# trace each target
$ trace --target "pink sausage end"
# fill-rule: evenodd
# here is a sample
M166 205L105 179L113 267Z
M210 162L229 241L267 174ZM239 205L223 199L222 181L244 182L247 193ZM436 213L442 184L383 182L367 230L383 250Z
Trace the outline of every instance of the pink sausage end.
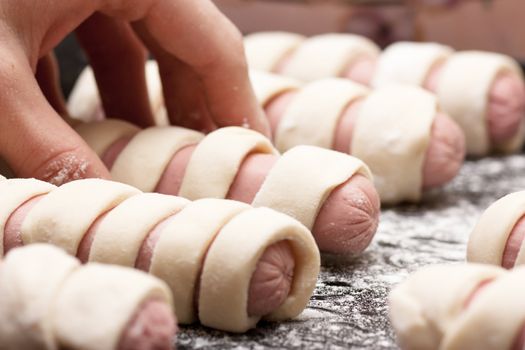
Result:
M489 93L489 99L487 109L487 120L490 140L493 144L497 145L507 141L516 135L522 122L525 117L525 85L522 78L514 74L508 73L503 73L496 78ZM441 65L434 68L428 76L423 86L434 93L439 85L439 80L443 66Z
M517 133L522 122L525 117L525 87L522 79L518 76L511 74L502 74L495 81L490 92L488 108L487 120L489 128L491 140L496 145L512 139Z
M465 138L463 133L459 126L449 117L442 113L438 113L432 126L430 142L428 146L423 167L423 189L429 189L439 187L445 184L454 178L459 172L464 160L466 151Z
M131 321L126 327L122 335L118 345L118 350L168 350L173 349L172 342L177 330L176 321L170 306L164 302L155 299L145 301L139 308Z
M331 193L323 204L316 219L312 232L321 251L333 253L358 253L364 250L372 238L377 228L380 208L380 202L379 197L371 181L358 174L335 189ZM228 198L251 203L271 168L278 158L272 155L254 154L247 157L243 163L229 191Z
M293 279L295 265L295 261L292 249L289 243L285 241L281 241L272 245L267 248L258 262L256 269L251 279L250 283L248 303L248 314L252 316L263 316L269 314L278 308L286 299L290 292Z
M369 245L377 229L380 212L380 201L378 193L370 180L361 175L355 175L350 180L334 189L323 205L313 227L312 232L321 251L339 254L359 254Z

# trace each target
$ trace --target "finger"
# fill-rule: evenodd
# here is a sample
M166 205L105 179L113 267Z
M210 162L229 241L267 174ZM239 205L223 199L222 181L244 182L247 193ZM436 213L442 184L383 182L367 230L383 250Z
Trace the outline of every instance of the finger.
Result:
M38 62L35 77L44 95L49 103L59 115L65 116L68 114L65 100L60 87L59 78L59 70L55 55L51 52L43 57Z
M145 71L145 64L148 53L127 22L111 18L98 12L90 17L77 28L76 33L80 43L88 57L94 72L106 116L124 119L142 127L154 125L153 113L149 102Z
M143 24L137 23L133 27L158 62L160 76L162 83L165 104L171 124L185 127L205 132L213 131L216 127L212 120L211 114L207 106L205 97L204 88L196 73L187 65L161 48L151 36Z
M234 125L245 125L269 135L269 127L262 110L258 105L248 77L247 66L242 43L242 36L232 23L209 1L180 0L176 1L166 0L157 0L142 21L151 35L165 51L176 57L193 69L202 83L208 108L217 126Z
M0 154L9 164L16 174L21 177L34 177L58 184L79 178L92 177L109 177L109 173L98 158L81 139L60 117L47 102L37 83L25 52L18 44L16 40L11 40L3 33L3 47L7 49L2 52L2 59L0 63Z

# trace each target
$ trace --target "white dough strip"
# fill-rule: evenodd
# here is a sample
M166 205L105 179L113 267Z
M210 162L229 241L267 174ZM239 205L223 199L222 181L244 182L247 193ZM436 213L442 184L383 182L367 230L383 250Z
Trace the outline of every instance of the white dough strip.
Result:
M271 170L257 194L252 204L256 207L268 207L286 214L296 219L308 228L312 228L318 213L327 198L334 188L344 183L354 175L359 173L372 180L371 172L365 164L358 159L339 152L327 150L311 146L297 146L283 154Z
M447 46L435 43L398 42L391 45L384 50L379 58L372 82L372 86L376 88L395 83L407 84L419 86L423 86L432 69L444 62L453 53L453 49Z
M200 132L178 127L152 127L141 131L131 140L118 156L111 170L111 173L114 180L126 183L146 192L150 192L154 191L166 168L176 152L187 146L195 144L202 140L204 135Z
M351 151L353 155L363 160L371 168L382 203L393 204L403 201L411 201L416 202L421 198L423 183L423 168L424 160L430 139L432 125L438 112L438 106L435 96L417 87L401 85L391 85L374 91L364 101L355 124L352 138Z
M60 247L72 255L76 255L81 241L93 222L103 213L115 207L127 198L140 193L140 191L130 186L124 184L98 179L86 179L71 182L61 186L51 192L44 197L31 209L22 223L21 232L22 240L24 245L35 243L50 243Z
M244 159L251 153L279 155L277 151L266 137L252 130L239 127L225 127L217 130L209 134L199 143L191 156L180 188L179 195L192 200L204 198L226 198L232 184Z
M277 149L282 152L299 145L311 145L329 149L333 147L337 127L344 111L355 100L365 97L370 91L363 86L344 79L331 78L321 80L308 84L298 91L284 112L276 131L275 142Z
M238 202L215 199L203 199L192 202L179 212L164 228L153 252L150 269L150 273L166 281L173 292L174 300L178 321L183 324L189 324L198 320L195 308L195 289L199 282L198 278L203 266L204 258L209 248L216 236L227 222L244 210L251 208L249 205ZM238 244L234 245L239 248ZM231 258L236 261L235 257Z
M256 97L259 103L263 108L267 106L268 103L278 96L284 93L297 90L302 85L299 81L290 78L261 71L250 70L250 79L255 92Z
M107 119L102 121L96 121L88 123L81 123L75 127L76 132L77 132L97 155L102 158L106 151L117 141L126 137L131 137L140 132L141 129L127 122L115 119Z
M223 228L209 249L203 268L201 278L201 287L199 295L199 317L202 324L207 326L221 328L227 318L231 331L243 332L255 326L260 317L250 317L247 312L248 294L251 278L258 262L267 247L280 241L286 240L291 244L297 261L290 293L280 307L265 318L273 320L282 320L297 316L306 306L315 287L316 280L311 277L319 273L319 257L316 251L316 245L313 238L306 228L300 225L292 225L287 216L272 211L266 208L259 208L244 211L228 222ZM237 268L242 265L242 269Z
M23 204L34 197L48 193L57 187L46 182L33 179L15 179L5 180L0 181L0 193L3 193L0 197L0 256L4 256L4 239L5 227L12 214Z
M282 74L288 76L305 81L311 81L329 77L341 77L355 60L364 57L374 58L379 55L380 49L373 42L366 38L361 36L349 34L323 34L317 36L311 37L304 41L295 51L290 57L286 65L282 70Z
M104 217L96 231L90 251L89 260L102 263L122 265L128 267L134 267L142 244L152 229L164 219L175 214L190 203L188 200L178 197L152 193L145 193L128 198ZM129 220L132 214L133 219Z
M521 191L504 196L495 202L483 213L470 236L467 249L467 261L472 262L491 264L499 266L502 266L503 254L509 237L514 227L518 221L525 213L525 191ZM524 263L523 250L521 247L517 262Z
M489 96L493 83L500 73L509 72L524 77L518 64L507 56L493 53L473 51L464 51L452 55L446 62L443 67L436 92L442 108L456 121L465 133L466 138L467 154L475 156L483 156L491 151L491 144L488 131L487 116ZM502 152L514 152L522 146L524 138L523 132L519 132L517 136L506 144L499 147Z
M303 36L298 34L283 32L263 32L247 35L244 39L244 44L247 60L249 67L260 70L271 72L275 71L280 63L300 45L306 38Z
M143 302L149 299L159 300L171 304L171 294L166 285L153 277L135 270L114 266L91 263L86 265L71 275L60 289L53 310L53 322L59 341L65 348L90 350L109 349L116 349L125 328Z

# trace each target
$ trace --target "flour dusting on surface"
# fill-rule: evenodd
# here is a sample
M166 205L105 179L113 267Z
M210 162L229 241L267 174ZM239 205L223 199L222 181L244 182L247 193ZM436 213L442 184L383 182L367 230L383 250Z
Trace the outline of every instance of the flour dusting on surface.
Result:
M317 286L308 308L295 320L282 323L261 323L258 328L243 335L236 335L205 329L199 326L182 327L177 343L178 349L350 349L398 349L388 319L387 296L389 291L411 272L425 265L439 263L460 263L464 261L468 236L481 214L491 203L505 195L525 188L525 155L502 158L489 158L478 161L468 161L457 178L443 190L436 190L425 194L421 206L410 205L383 209L378 232L371 246L359 257L343 257L323 256L323 265Z

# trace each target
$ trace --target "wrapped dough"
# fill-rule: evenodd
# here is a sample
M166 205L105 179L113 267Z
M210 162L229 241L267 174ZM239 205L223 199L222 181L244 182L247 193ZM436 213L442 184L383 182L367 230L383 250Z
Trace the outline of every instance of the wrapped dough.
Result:
M525 213L525 190L507 195L495 202L484 212L470 235L467 250L467 260L470 262L492 264L509 268L515 265L521 265L525 263L525 251L523 248L523 228L518 225Z
M159 191L159 184L166 172L170 171L172 159L185 148L194 147L180 179L171 177L170 182L180 181L180 187L175 193L183 197L193 200L204 198L229 198L229 194L247 157L254 154L261 156L269 156L276 159L276 163L263 178L261 185L253 185L256 189L253 198L248 200L256 207L267 207L280 211L293 217L312 230L324 204L337 187L342 186L356 176L362 176L368 179L372 178L369 168L359 159L336 152L305 146L301 146L291 149L279 158L278 153L269 140L255 131L237 127L222 128L206 135L190 130L177 127L157 127L143 130L136 129L136 133L118 155L111 169L113 179L135 186L145 191ZM103 159L105 152L97 145L102 144L107 145L117 143L125 130L129 127L129 123L107 120L83 125L77 129L81 136L88 135L85 140L99 150L99 154ZM374 213L371 213L372 226L367 227L368 242L375 232ZM340 221L349 213L340 211L335 219ZM89 136L97 134L101 135L101 139L94 139ZM348 238L341 238L350 242L353 236L349 233ZM359 247L356 252L365 247Z
M521 268L508 272L500 268L486 265L466 264L464 265L441 265L426 267L416 272L391 292L389 299L391 322L402 349L430 350L435 349L449 350L456 349L469 349L492 350L521 348L520 340L524 331L523 327L525 320L525 305L522 296L525 291L525 269Z
M495 143L491 138L490 122L492 118L490 104L491 93L497 80L503 75L510 75L519 81L523 82L523 74L517 62L505 55L478 51L467 51L454 53L450 47L432 43L413 43L401 42L392 45L386 49L379 59L373 80L373 86L378 87L401 82L425 87L435 92L444 111L450 114L458 123L466 134L467 151L469 155L478 156L483 156L493 151L511 153L520 150L525 140L525 124L523 115L519 116L517 122L518 126L511 137L506 137L503 141ZM509 102L516 96L508 96ZM510 117L503 115L499 119Z
M251 71L251 77L253 86L260 103L266 107L269 100L266 96L278 96L289 90L296 92L282 113L282 117L275 129L275 144L280 151L286 151L298 145L311 145L332 149L336 143L336 135L346 108L353 103L361 102L362 106L353 125L351 141L346 147L346 151L364 161L371 169L382 203L393 204L405 201L418 202L423 190L424 161L431 141L432 127L440 111L435 97L422 89L406 85L394 85L371 91L365 87L347 80L334 78L321 80L300 87L298 82L261 72ZM458 156L462 161L463 156L460 152Z
M124 184L96 179L79 180L57 187L32 179L12 179L0 181L0 198L9 199L8 206L0 206L0 225L6 229L0 231L0 241L17 242L12 236L19 235L20 244L52 243L74 255L83 256L87 261L141 268L165 281L170 288L179 322L190 323L200 320L206 326L233 332L243 332L255 326L262 317L273 320L282 320L295 317L305 308L315 285L320 263L319 253L310 232L296 220L267 208L254 208L238 202L215 199L205 199L193 202L179 197L143 192ZM295 264L290 284L290 291L283 295L283 301L266 315L250 315L248 309L252 275L258 271L258 262L271 246L284 241L290 247ZM21 218L16 215L28 202L33 202ZM83 304L81 300L72 298L71 303ZM219 280L215 277L226 272L226 276ZM11 243L5 250L14 248ZM224 308L226 301L230 307Z
M310 81L330 77L343 77L355 63L361 59L375 59L379 54L380 49L371 41L365 37L351 34L324 34L306 38L292 33L280 32L262 32L246 36L244 41L248 64L252 68L281 74L305 81Z
M53 349L66 348L74 350L104 350L123 349L120 344L127 341L129 327L138 326L148 327L148 324L134 324L145 303L152 300L162 304L168 315L161 323L155 325L160 328L166 327L172 331L164 340L164 344L157 343L159 349L170 349L175 330L175 322L172 312L172 301L171 294L165 283L144 273L120 267L95 264L81 266L79 261L59 249L48 245L36 244L31 246L12 250L0 264L0 349Z

